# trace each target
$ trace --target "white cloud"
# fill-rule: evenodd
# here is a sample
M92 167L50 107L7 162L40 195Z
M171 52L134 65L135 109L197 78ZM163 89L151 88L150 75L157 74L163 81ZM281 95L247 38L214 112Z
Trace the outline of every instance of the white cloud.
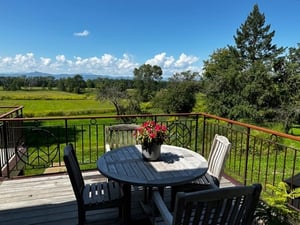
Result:
M43 66L47 66L51 63L51 59L49 58L40 57L41 63Z
M123 54L123 58L119 59L118 60L118 69L125 70L129 70L133 68L138 67L138 64L133 61L131 57L127 54Z
M81 32L75 32L74 35L75 36L85 37L89 35L91 33L87 30L85 30Z
M190 65L198 61L199 59L197 57L193 56L188 56L183 53L182 53L179 58L175 63L174 65L179 68L185 67Z
M8 64L13 60L12 57L6 57L1 60L3 64Z
M101 64L104 66L108 66L112 64L116 59L116 58L109 54L104 54L101 58Z
M155 58L150 59L145 62L145 64L158 65L162 65L164 60L166 56L166 53L163 52L163 53L158 54L153 57Z
M33 53L27 53L25 54L18 54L12 57L10 56L0 57L0 73L16 73L20 72L24 73L28 72L37 71L53 74L67 73L72 74L81 74L90 73L102 75L116 75L133 76L134 69L145 63L137 63L132 56L128 54L123 54L122 57L117 57L113 55L106 53L101 56L95 56L84 58L79 56L75 56L71 59L62 54L58 55L53 58L45 57L36 58ZM163 76L167 77L171 76L175 73L190 70L200 72L201 70L200 66L195 65L200 61L197 57L187 55L182 53L178 59L175 59L174 56L168 56L165 52L161 52L145 62L146 64L157 65L161 67L163 71Z
M60 62L65 62L66 59L64 55L57 55L56 58L57 61Z
M202 70L199 68L196 67L198 66L192 66L199 61L199 58L194 56L189 56L183 53L180 55L178 60L174 60L176 59L172 56L169 56L164 52L154 56L153 58L146 61L145 64L157 65L161 67L162 68L165 75L170 76L174 74L175 73L189 70L197 72L199 72Z

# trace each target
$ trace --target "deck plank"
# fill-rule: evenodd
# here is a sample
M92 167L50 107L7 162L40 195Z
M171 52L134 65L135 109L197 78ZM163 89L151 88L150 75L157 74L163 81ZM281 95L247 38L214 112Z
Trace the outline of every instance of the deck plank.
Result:
M62 224L67 225L73 225L77 224L77 208L75 198L69 178L66 173L61 173L54 175L47 175L35 177L4 180L0 183L0 224L11 225L58 225ZM116 225L120 224L118 217L118 209L106 209L87 212L87 218L86 225L94 225L98 224L105 225ZM143 199L143 190L138 191L134 190L133 194L132 212L134 220L132 224L139 224L148 225L150 223L147 217L143 212L138 202ZM97 182L106 179L98 173L98 171L83 172L86 183ZM225 186L232 185L230 181L222 179L221 184Z

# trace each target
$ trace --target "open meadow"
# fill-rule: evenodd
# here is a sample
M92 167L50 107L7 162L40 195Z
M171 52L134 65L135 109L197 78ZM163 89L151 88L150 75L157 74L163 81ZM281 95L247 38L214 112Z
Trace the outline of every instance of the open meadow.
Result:
M96 100L95 93L91 91L85 94L77 94L53 90L42 90L34 89L32 90L10 91L6 91L0 90L0 96L1 106L24 106L23 113L25 117L33 117L56 116L70 116L87 115L112 114L114 113L114 106L109 102L101 102Z

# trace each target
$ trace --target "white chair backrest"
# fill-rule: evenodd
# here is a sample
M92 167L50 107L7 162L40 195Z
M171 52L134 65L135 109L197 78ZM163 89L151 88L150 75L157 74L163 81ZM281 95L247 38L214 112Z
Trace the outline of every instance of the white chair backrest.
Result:
M105 145L106 151L110 151L111 150L119 147L137 144L136 138L134 137L134 133L137 131L135 130L141 126L134 124L116 124L118 125L114 125L106 127L106 138Z
M216 134L214 138L212 143L208 160L208 172L209 174L214 176L215 177L219 180L221 179L222 174L225 164L226 159L229 151L231 148L231 144L228 139L224 136L223 136Z

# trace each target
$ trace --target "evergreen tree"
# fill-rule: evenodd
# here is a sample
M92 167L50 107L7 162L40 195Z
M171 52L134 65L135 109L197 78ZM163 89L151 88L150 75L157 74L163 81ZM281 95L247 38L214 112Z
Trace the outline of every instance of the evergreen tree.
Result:
M211 112L216 114L234 119L247 118L260 122L266 119L273 119L276 115L276 111L280 105L278 98L278 91L274 82L274 64L284 51L284 48L279 48L271 43L276 31L270 31L270 25L265 25L265 16L259 10L258 5L254 5L253 9L247 18L244 24L241 25L234 37L236 46L228 46L228 48L215 52L212 56L210 60L206 61L204 65L204 79L213 84L217 84L217 88L211 86L212 90L206 88Z
M247 18L244 24L241 25L239 29L238 29L234 38L236 45L236 47L239 51L240 55L245 63L246 69L250 66L250 67L257 61L261 61L265 64L272 65L273 60L280 54L284 52L284 48L277 48L277 45L272 44L272 40L275 35L275 31L270 31L271 25L265 25L265 15L262 13L260 13L258 5L254 5L254 6L252 11Z

